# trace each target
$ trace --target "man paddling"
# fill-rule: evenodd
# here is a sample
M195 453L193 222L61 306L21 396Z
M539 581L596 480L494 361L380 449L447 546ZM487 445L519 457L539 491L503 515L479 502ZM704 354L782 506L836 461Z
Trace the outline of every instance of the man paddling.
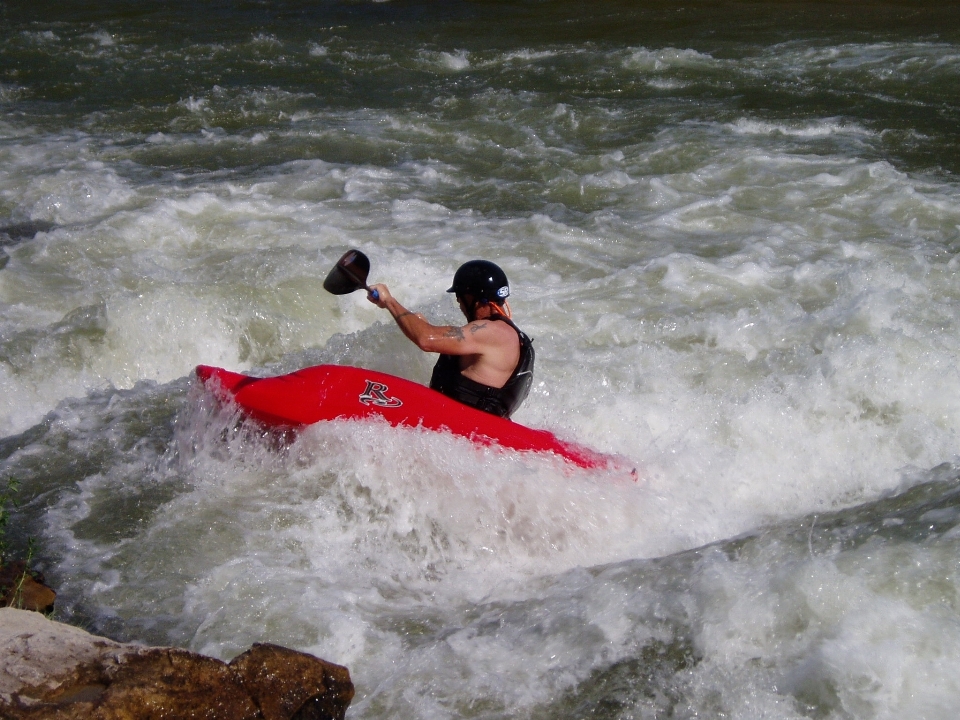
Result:
M535 355L531 340L512 322L507 298L510 294L508 280L502 269L492 262L472 259L457 270L449 292L455 293L458 303L468 322L464 327L431 325L422 315L409 311L396 300L384 284L369 287L368 299L379 307L387 309L405 335L423 351L440 353L431 378L430 387L464 404L503 417L511 416L527 396L532 382Z

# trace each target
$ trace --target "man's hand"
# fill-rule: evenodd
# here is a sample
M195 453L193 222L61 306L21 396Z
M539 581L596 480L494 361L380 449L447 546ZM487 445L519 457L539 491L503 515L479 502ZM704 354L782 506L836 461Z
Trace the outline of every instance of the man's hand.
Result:
M367 297L369 301L381 308L387 308L386 302L392 298L390 292L386 285L382 284L376 284L369 287L369 291Z

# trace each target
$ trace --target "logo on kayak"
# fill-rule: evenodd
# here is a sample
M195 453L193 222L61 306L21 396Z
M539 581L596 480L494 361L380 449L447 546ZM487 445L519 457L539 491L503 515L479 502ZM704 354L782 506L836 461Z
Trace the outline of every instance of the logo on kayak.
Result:
M382 383L366 380L366 387L363 393L359 397L359 401L365 405L373 405L378 407L391 408L399 407L403 404L401 400L395 397L389 397L385 394L388 392L388 386Z

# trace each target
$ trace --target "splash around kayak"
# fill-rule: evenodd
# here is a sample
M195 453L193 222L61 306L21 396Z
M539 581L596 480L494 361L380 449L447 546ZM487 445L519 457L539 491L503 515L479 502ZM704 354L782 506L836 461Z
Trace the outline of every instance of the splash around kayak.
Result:
M498 446L506 450L552 454L577 467L589 470L622 470L636 479L636 470L625 458L598 452L581 445L562 440L546 430L535 429L466 406L422 385L384 373L350 366L320 365L306 368L281 376L260 378L200 364L196 369L197 379L222 401L235 402L245 416L268 427L294 431L318 422L338 420L384 420L396 427L421 428L438 432L448 432L484 446Z

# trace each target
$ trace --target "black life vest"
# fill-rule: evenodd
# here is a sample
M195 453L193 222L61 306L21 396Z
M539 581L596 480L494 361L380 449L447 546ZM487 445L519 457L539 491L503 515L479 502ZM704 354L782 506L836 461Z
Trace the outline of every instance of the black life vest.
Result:
M429 387L464 404L501 417L509 417L516 411L527 396L532 385L535 356L532 340L509 319L498 315L492 315L488 320L498 320L508 323L518 334L520 342L520 358L514 371L502 388L495 388L477 382L462 375L460 371L460 356L441 354L435 366Z

